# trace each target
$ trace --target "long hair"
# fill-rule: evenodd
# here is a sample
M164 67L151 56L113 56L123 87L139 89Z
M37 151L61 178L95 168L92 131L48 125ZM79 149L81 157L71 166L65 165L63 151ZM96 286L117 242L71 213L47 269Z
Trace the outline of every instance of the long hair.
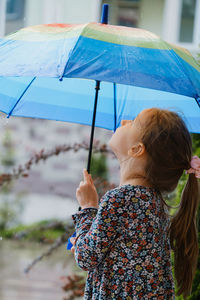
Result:
M142 141L146 149L148 157L145 171L147 181L155 188L161 192L170 192L175 189L184 170L190 169L190 164L192 156L192 142L191 137L183 120L178 114L167 110L153 108L149 110L149 115L145 123L145 129L142 136ZM198 246L197 223L196 217L198 206L198 186L197 179L193 174L189 174L187 182L182 193L180 204L177 212L171 220L169 230L169 235L171 247L174 252L174 271L178 289L177 295L183 294L184 298L191 294L192 283L197 265L198 253Z

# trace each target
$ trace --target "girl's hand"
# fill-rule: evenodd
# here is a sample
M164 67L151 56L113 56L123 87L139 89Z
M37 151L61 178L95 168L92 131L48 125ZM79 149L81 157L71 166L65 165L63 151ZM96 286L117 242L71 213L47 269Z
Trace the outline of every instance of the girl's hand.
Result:
M75 245L74 247L75 243L76 237L72 237L71 239L70 237L70 241L72 244L73 245L70 250L71 250L72 253L76 252L75 251Z
M82 209L84 208L93 207L98 208L98 195L91 176L90 173L89 175L86 169L84 169L83 172L84 181L81 181L79 186L76 191L76 196L79 203Z

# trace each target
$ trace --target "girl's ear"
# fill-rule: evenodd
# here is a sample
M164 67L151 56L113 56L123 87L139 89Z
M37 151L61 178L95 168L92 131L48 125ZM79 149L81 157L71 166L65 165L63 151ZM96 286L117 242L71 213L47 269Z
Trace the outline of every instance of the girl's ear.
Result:
M145 147L143 143L139 143L133 146L128 151L128 155L132 156L133 157L138 157L144 154L145 152Z

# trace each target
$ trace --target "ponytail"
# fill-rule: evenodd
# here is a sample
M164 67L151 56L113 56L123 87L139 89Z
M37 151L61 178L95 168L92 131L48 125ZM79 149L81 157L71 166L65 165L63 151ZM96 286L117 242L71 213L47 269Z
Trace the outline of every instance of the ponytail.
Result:
M148 114L148 118L141 122L143 130L141 141L145 147L147 155L147 160L145 168L146 179L152 187L156 188L161 194L172 192L176 187L185 169L188 175L188 180L182 193L180 204L178 210L171 220L168 232L172 251L174 249L174 271L178 289L177 296L181 295L185 298L191 293L192 283L197 266L198 252L197 220L198 198L198 187L197 178L200 178L200 159L196 156L192 156L192 139L186 125L182 119L177 113L171 111L155 108L146 111Z
M178 290L177 295L183 294L184 300L191 292L192 286L192 282L194 277L197 265L198 255L198 244L197 221L197 213L199 201L198 200L198 184L197 179L194 174L189 174L188 180L182 193L179 209L172 219L169 230L170 240L171 247L174 252L174 271L177 283Z

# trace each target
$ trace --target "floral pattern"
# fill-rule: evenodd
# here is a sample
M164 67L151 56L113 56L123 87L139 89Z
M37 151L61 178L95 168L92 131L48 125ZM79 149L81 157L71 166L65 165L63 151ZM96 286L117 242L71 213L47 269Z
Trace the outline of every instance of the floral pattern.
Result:
M167 207L164 205L159 193L155 189L141 186L123 185L107 192L101 199L99 205L99 209L93 208L86 208L72 215L76 229L75 258L76 262L81 269L88 271L86 284L85 288L84 299L93 300L108 300L113 299L117 300L148 299L164 300L165 299L175 299L174 292L174 285L170 255L170 245L167 230L170 220Z

